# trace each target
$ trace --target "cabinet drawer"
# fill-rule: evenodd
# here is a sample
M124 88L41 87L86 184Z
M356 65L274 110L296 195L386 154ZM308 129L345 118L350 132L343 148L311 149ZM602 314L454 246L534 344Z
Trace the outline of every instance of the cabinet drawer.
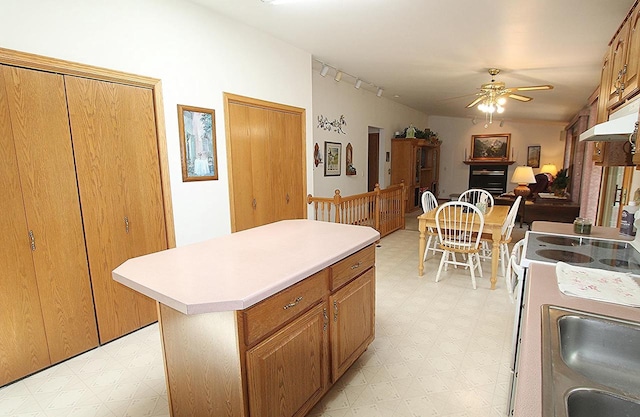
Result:
M331 292L342 286L367 270L375 264L375 245L371 245L338 262L330 267L331 271Z
M282 325L305 311L311 306L317 303L327 292L328 268L319 272L243 311L245 334L245 342L248 347L270 333L276 330Z

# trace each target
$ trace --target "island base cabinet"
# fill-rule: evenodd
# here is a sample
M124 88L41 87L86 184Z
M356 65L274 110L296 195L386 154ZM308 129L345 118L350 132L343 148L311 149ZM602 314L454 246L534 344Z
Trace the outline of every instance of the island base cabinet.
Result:
M363 353L374 339L375 319L375 247L370 245L363 249L243 310L213 312L198 314L184 314L159 302L159 320L167 381L169 405L172 417L302 417L309 413L330 388Z
M375 334L375 268L372 268L331 296L330 301L332 310L331 333L332 365L332 383L336 382L367 348L374 338Z
M235 312L231 311L192 315L186 315L163 304L159 304L159 320L163 347L170 413L171 417L245 417L245 409L243 399L241 369L239 355Z
M304 416L323 395L328 384L328 323L326 301L312 309L296 320L248 351L246 356L248 387L248 396L251 416L270 417L283 417Z

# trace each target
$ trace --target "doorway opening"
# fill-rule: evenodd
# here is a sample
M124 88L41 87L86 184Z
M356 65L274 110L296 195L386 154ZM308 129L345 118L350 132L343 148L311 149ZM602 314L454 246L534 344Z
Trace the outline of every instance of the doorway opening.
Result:
M380 158L381 151L380 150L381 143L380 139L381 133L381 129L369 126L368 129L368 148L367 153L368 157L367 180L367 191L373 191L376 184L380 184L381 189L383 186L380 180L380 167L381 163Z

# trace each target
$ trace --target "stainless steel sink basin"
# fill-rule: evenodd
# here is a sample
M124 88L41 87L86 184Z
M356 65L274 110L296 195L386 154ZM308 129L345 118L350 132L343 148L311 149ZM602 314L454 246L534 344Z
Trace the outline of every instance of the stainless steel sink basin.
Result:
M640 391L640 326L589 316L571 314L560 317L557 322L559 327L561 356L565 364L572 369L597 383L611 387L630 393Z
M543 417L583 417L640 416L640 323L632 322L570 309L546 305L542 308L542 325Z
M640 416L640 403L604 392L595 390L585 389L579 389L570 392L567 398L567 411L568 417L611 417L615 416L622 417L627 417Z

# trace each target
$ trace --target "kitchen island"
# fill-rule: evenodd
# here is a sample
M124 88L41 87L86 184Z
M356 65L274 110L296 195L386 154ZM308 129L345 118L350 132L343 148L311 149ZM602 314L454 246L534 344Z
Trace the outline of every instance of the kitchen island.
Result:
M543 417L543 349L542 331L543 325L543 306L548 305L571 309L640 323L640 309L622 305L565 295L560 290L557 283L556 265L552 263L531 262L526 273L526 288L524 294L521 325L518 342L513 415L517 417ZM549 222L534 222L533 231L581 237L586 236L574 234L572 225ZM587 237L628 241L632 238L620 236L616 229L594 226L593 232Z
M129 260L113 271L115 280L158 301L160 332L162 340L171 416L304 416L365 350L374 338L375 316L375 244L380 234L372 228L306 220L285 220L199 243L156 253Z

